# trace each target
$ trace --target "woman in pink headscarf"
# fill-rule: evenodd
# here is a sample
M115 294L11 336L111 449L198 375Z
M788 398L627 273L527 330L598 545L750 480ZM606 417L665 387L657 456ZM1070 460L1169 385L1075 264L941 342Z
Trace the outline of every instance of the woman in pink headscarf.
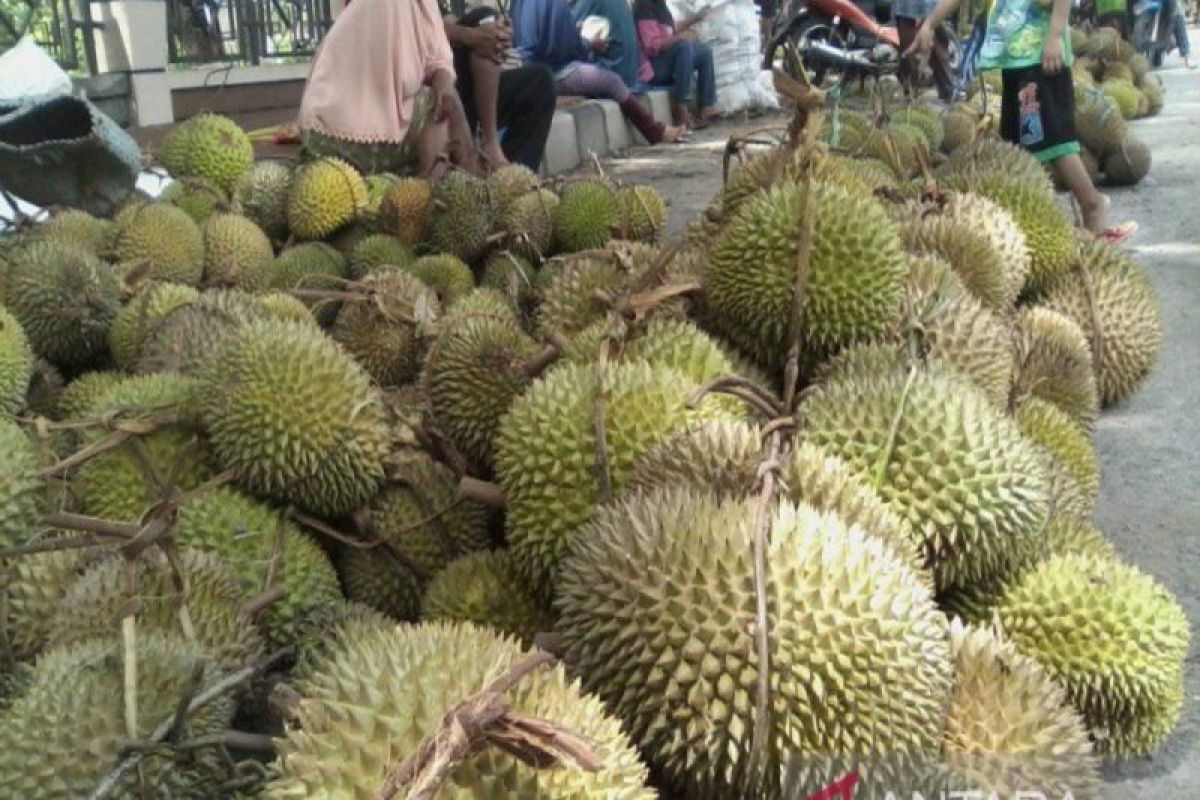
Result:
M301 104L298 123L306 153L313 156L332 156L345 159L366 175L382 172L430 174L439 157L446 153L457 166L479 173L479 160L456 87L454 59L436 0L353 0L343 11L323 41L314 61Z

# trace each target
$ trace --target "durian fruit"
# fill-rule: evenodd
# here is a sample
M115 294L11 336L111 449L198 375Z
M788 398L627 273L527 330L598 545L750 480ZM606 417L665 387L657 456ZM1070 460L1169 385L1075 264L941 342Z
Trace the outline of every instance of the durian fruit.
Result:
M923 159L927 161L929 153L929 146L920 128L905 124L892 124L884 128L878 128L871 131L863 141L858 154L877 159L891 166L897 175L906 177L916 173Z
M462 621L493 628L502 633L518 637L524 646L532 646L536 634L553 629L553 618L550 612L527 588L509 552L486 550L461 556L448 564L430 583L422 600L421 618L425 620Z
M856 341L873 337L887 328L899 305L907 264L899 236L878 202L859 200L840 187L813 181L811 187L813 234L804 299L802 341L805 354L819 356ZM715 324L733 343L765 365L778 365L790 349L789 330L798 259L802 209L807 191L804 184L790 183L759 194L746 201L729 224L711 255L704 282L706 307L712 310Z
M25 398L25 410L30 415L53 419L58 417L59 401L65 386L65 380L61 372L47 361L41 358L34 358L32 372Z
M111 389L125 380L128 376L120 372L112 371L95 371L84 373L71 381L65 388L59 402L59 409L63 419L70 420L82 417L86 410Z
M349 277L356 279L362 278L377 268L384 266L407 267L415 260L415 256L409 248L400 242L398 238L389 234L372 234L366 236L356 244L348 262L349 266Z
M271 316L252 296L237 290L206 290L193 302L168 312L143 341L141 358L135 371L143 373L162 372L176 372L182 374L194 374L217 352L224 342L249 321Z
M508 235L508 248L517 254L533 260L539 260L550 254L554 243L554 212L560 201L557 195L546 189L539 189L527 193L515 199L498 216L498 228Z
M456 314L453 322L443 321L442 329L425 358L421 379L436 426L463 455L476 465L486 470L492 466L493 445L501 419L516 398L526 389L534 377L526 368L538 354L540 347L520 329L512 314L485 312L466 315Z
M412 248L423 242L426 236L428 221L429 207L432 196L432 187L425 179L413 177L402 177L391 186L381 203L377 219L378 226L383 230L394 234L406 246Z
M614 229L619 225L621 216L621 203L617 189L605 179L589 179L570 184L563 191L552 213L556 249L560 252L571 253L603 247L613 236Z
M389 439L380 398L367 373L335 342L311 327L300 323L264 320L250 322L237 329L201 372L198 390L200 413L216 460L250 491L299 506L318 515L335 516L361 507L373 496L383 477L383 462Z
M262 657L263 645L261 636L241 607L243 600L235 571L217 555L187 548L176 554L174 569L160 550L143 552L134 562L110 557L93 567L67 589L51 627L49 647L77 644L92 639L115 641L120 636L122 616L134 607L138 634L149 630L191 638L224 670L237 671ZM176 585L176 567L183 586Z
M73 489L86 513L107 520L135 523L156 503L168 499L173 492L194 490L214 475L207 446L187 419L176 422L165 422L146 434L135 434L132 439L89 460L80 467L73 481ZM83 417L91 419L149 420L156 415L176 413L186 416L197 387L193 379L170 374L153 374L129 377L106 392L84 410ZM98 424L81 433L82 443L91 445L111 435L109 427Z
M596 297L596 291L615 292L624 284L626 276L614 257L580 255L550 262L541 269L539 279L545 283L536 319L536 328L544 335L552 332L571 338L606 315L607 306Z
M310 610L297 623L296 654L291 674L294 683L307 680L336 660L347 644L371 633L394 630L397 622L364 604L343 600Z
M456 557L487 548L490 542L487 510L477 503L462 500L458 493L458 479L453 471L421 453L395 467L394 482L375 499L369 511L368 524L371 537L380 544L368 549L346 545L340 549L339 569L348 599L368 605L397 619L415 619L419 614L422 594L431 579Z
M1138 115L1138 103L1139 95L1137 90L1129 81L1118 79L1111 80L1107 79L1101 83L1099 88L1119 109L1122 117L1127 120L1135 119Z
M763 459L761 430L744 421L712 419L653 445L636 463L625 494L684 486L722 500L752 496L758 486L760 465ZM808 443L798 443L783 460L780 489L781 496L837 516L849 525L857 526L888 543L900 557L916 571L924 574L925 566L920 541L909 524L899 517L870 485L837 456Z
M1107 26L1102 26L1093 29L1087 40L1085 45L1080 51L1081 55L1112 58L1117 54L1121 34L1114 28Z
M350 164L336 158L320 158L296 168L289 191L287 205L288 226L295 237L301 240L315 240L325 238L348 225L365 209L368 201L366 185L362 177Z
M814 165L814 175L838 184L852 192L868 198L874 197L879 189L885 189L896 185L896 175L888 165L878 159L864 158L850 158L838 155L833 155L816 161Z
M537 278L537 270L526 258L506 250L493 253L486 262L479 282L480 287L494 290L506 297L514 309L526 313L531 313L538 300L535 285Z
M600 321L580 334L571 342L571 346L562 356L563 360L581 363L594 363L606 346L610 360L642 360L652 365L668 367L681 373L699 386L717 378L733 374L737 371L730 357L717 342L690 322L661 317L652 319L638 335L626 340L610 340L608 321Z
M263 160L255 163L251 169L241 177L232 192L232 211L248 218L260 227L273 242L280 242L287 238L288 228L287 206L293 171L291 165L278 160Z
M377 173L364 176L368 192L367 205L362 215L363 221L371 226L378 227L379 215L384 200L395 183L400 180L400 176L390 173Z
M270 241L262 230L249 219L235 214L218 213L211 216L202 228L205 250L203 282L208 287L236 287L252 292L265 290L271 281L275 255Z
M1001 207L984 197L968 193L953 193L945 196L939 210L928 213L911 223L905 232L907 244L913 252L941 257L953 269L967 289L989 308L999 313L1007 313L1012 307L1027 278L1030 260L1023 233L1011 216Z
M487 184L497 216L502 217L516 199L539 188L539 180L538 175L524 165L514 163L505 165L491 173L487 179Z
M82 559L78 549L34 553L0 562L5 579L0 585L0 622L3 626L3 634L0 638L0 645L6 661L28 662L42 652L50 635L56 610L68 586L78 578Z
M303 619L314 611L341 602L342 596L336 573L328 557L319 545L276 510L226 486L190 498L181 505L176 524L175 541L179 546L209 552L222 559L236 570L242 597L249 600L277 585L283 594L256 618L272 646L294 645L301 636Z
M469 266L462 260L450 254L438 254L421 257L404 268L435 291L443 308L448 308L475 288L474 276Z
M741 162L731 173L718 198L719 216L722 222L728 222L748 199L779 184L794 182L798 174L798 162L796 154L786 148L775 148L752 156ZM846 133L856 129L851 125L846 125ZM842 114L843 123L850 118L848 114ZM863 125L864 131L867 124L864 120ZM848 145L847 149L858 149Z
M1154 116L1160 113L1164 104L1164 91L1162 85L1158 83L1151 82L1148 80L1141 86L1141 90L1147 99L1148 103L1147 116Z
M495 211L486 181L462 171L453 171L447 175L434 187L429 205L428 237L430 243L437 252L452 255L468 263L473 263L485 254L494 222Z
M1022 431L1032 440L1046 449L1052 457L1055 465L1069 476L1082 504L1082 513L1089 514L1094 507L1099 491L1099 465L1094 448L1087 434L1067 413L1048 401L1031 397L1017 408L1015 418ZM1056 502L1056 508L1062 507Z
M1047 288L1042 302L1047 308L1060 312L1075 322L1082 330L1091 347L1101 404L1107 406L1117 403L1135 391L1145 379L1156 360L1163 341L1161 314L1153 285L1138 265L1118 249L1096 238L1088 236L1082 240L1076 268L1064 275Z
M195 301L200 293L193 287L177 284L153 282L144 285L118 312L108 332L108 341L115 365L123 369L132 369L141 358L143 343L163 318L175 309Z
M119 309L120 289L111 269L88 252L63 243L50 241L31 244L18 255L8 272L5 305L21 326L34 352L63 369L77 369L101 360L107 355L107 332Z
M276 259L271 278L270 288L278 290L343 291L349 278L348 262L336 249L326 243L303 243L285 249ZM324 299L306 299L305 301L318 321L326 325L332 324L340 307L340 302Z
M1109 153L1102 164L1106 179L1109 184L1119 186L1128 186L1137 184L1147 175L1151 167L1151 151L1145 143L1133 136L1128 136L1119 148Z
M953 107L946 112L942 119L944 134L941 150L945 153L950 154L975 141L977 134L979 121L975 114L965 107Z
M173 204L182 209L199 225L203 225L213 213L226 207L229 201L224 191L207 180L196 178L182 178L174 181L161 193L159 200Z
M516 640L470 624L441 622L386 629L370 626L363 633L343 635L343 643L300 683L296 718L279 745L278 775L263 790L265 800L295 800L319 797L368 798L377 793L393 768L436 732L451 707L482 690L527 654ZM503 800L532 797L560 800L601 797L607 800L650 800L657 795L646 786L647 772L616 720L607 715L600 701L583 693L559 665L530 674L504 695L505 706L518 717L542 720L590 743L600 757L599 770L585 771L569 761L556 769L537 769L495 747L484 747L452 768L438 795L459 798L473 797Z
M25 404L27 391L30 385L34 364L34 355L23 329L15 317L0 304L0 415L9 415L17 413Z
M653 244L658 241L667 224L667 208L662 196L651 186L626 186L618 190L617 197L620 209L620 216L617 229L622 239L644 242Z
M966 378L934 363L923 369L915 366L822 383L802 407L804 439L840 455L910 523L924 542L926 560L932 565L939 590L986 581L1012 571L1022 550L1029 548L1047 519L1049 500L1048 478L1044 456L1025 438L1017 426Z
M132 264L147 278L189 285L199 285L203 274L205 251L202 233L194 220L180 208L166 203L147 203L119 217L112 253L114 261Z
M1001 174L1025 184L1032 188L1052 189L1050 182L1037 159L1018 145L996 138L980 138L967 147L959 149L951 156L943 169L947 175L960 175L968 177Z
M1102 160L1110 153L1118 149L1128 136L1128 127L1119 109L1107 96L1097 90L1085 94L1077 104L1076 125L1079 137L1083 145L1098 156Z
M1109 559L1063 554L1047 560L1025 573L1007 590L998 607L999 621L1019 652L1036 659L1063 688L1088 725L1096 741L1096 751L1109 760L1148 755L1158 748L1178 721L1182 699L1183 666L1190 637L1187 618L1174 597L1156 581L1133 566Z
M1073 555L1091 557L1098 559L1118 560L1119 556L1115 548L1095 525L1085 518L1066 514L1055 514L1045 533L1045 541L1043 551L1044 559L1060 555Z
M780 785L786 772L799 782L787 796L805 797L852 770L860 771L861 788L902 787L936 760L952 673L946 624L919 578L886 544L832 515L784 502L771 511L766 558L772 708L765 760L754 774L748 768L755 723L756 629L753 544L757 502L750 498L720 502L701 492L678 489L639 494L606 506L584 527L562 565L555 605L563 659L589 690L605 702L666 781L687 797L784 797Z
M4 469L0 471L0 548L23 545L36 531L46 504L47 488L40 472L42 465L33 442L27 433L14 422L0 418L0 463L4 464Z
M1011 405L1018 406L1030 397L1048 401L1066 413L1085 431L1090 431L1098 415L1099 397L1090 344L1081 327L1069 317L1045 307L1033 306L1023 309L1014 321L1014 378Z
M199 178L208 180L227 194L231 193L242 175L252 168L254 161L253 146L248 136L233 120L217 114L201 113L174 127L160 145L158 159L175 178Z
M0 796L33 800L87 797L125 755L130 740L146 740L155 729L175 718L179 704L194 691L194 676L199 674L201 690L215 683L220 674L206 661L202 648L182 638L139 629L134 650L137 680L133 690L137 730L128 730L125 651L118 636L75 643L48 651L36 662L23 692L0 714ZM221 783L223 767L219 760L160 747L149 753L117 785L114 796L129 797L138 795L138 779L165 797L184 797ZM224 731L232 722L236 702L226 694L186 715L180 735L185 740Z
M970 179L964 184L951 184L951 188L964 188L989 198L1009 212L1025 235L1030 257L1030 268L1025 287L1027 291L1039 292L1056 278L1070 269L1074 247L1074 228L1063 207L1058 204L1052 189L998 172ZM1046 180L1042 173L1042 183Z
M270 318L303 323L317 327L317 321L310 310L302 301L287 293L279 291L270 291L256 296L256 300Z
M955 681L947 713L944 740L944 764L960 790L1004 797L1034 789L1048 797L1072 796L1080 800L1100 798L1099 768L1083 721L1071 705L1064 691L1035 659L1021 654L1000 632L988 627L970 627L955 619L950 626Z
M944 131L942 123L936 110L929 107L911 106L900 110L892 116L892 121L897 123L910 125L919 129L924 137L931 152L940 150L942 146L944 137Z
M330 331L330 337L349 353L381 386L398 386L412 381L419 373L428 327L440 314L441 306L435 293L419 279L404 271L391 269L372 273L357 284L363 299L343 302Z
M110 220L96 217L80 209L65 209L53 214L46 222L37 229L37 237L44 239L54 239L84 249L101 258L108 256L115 233L115 224Z

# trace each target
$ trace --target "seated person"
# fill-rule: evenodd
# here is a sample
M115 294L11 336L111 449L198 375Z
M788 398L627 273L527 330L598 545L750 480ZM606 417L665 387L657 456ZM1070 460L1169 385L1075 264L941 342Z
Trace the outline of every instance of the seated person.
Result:
M585 18L591 16L603 17L609 21L610 31L606 48L592 56L592 62L617 74L630 88L638 85L639 53L637 28L627 0L572 0L572 10L576 25L581 25Z
M492 169L514 160L536 172L539 168L556 107L556 92L553 72L543 64L529 64L513 69L501 70L511 41L511 28L492 8L479 7L459 18L446 17L446 31L454 51L458 90L470 127L479 130L481 155ZM506 133L502 143L498 132L502 126Z
M677 25L665 0L637 0L635 10L642 55L639 78L653 85L671 87L672 112L676 123L689 128L694 126L690 110L693 74L696 78L698 93L698 127L703 127L717 116L713 108L716 102L715 70L712 50L708 45L697 42L692 28L708 14L705 10Z
M514 46L522 61L544 64L554 71L558 93L613 100L618 103L623 113L651 144L680 141L685 132L683 128L662 125L637 101L625 82L616 74L595 64L587 63L589 49L604 50L605 42L599 39L589 43L582 38L565 0L514 0L512 8Z
M316 54L303 95L298 120L305 155L341 157L365 174L384 172L430 174L443 154L461 168L479 174L479 161L462 106L455 89L454 59L436 0L353 0L336 20Z

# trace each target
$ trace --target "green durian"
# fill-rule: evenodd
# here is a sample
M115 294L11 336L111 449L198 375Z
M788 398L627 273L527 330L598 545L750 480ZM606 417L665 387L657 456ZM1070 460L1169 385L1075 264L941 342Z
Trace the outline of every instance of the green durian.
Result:
M552 214L556 250L563 253L572 253L602 247L613 238L614 230L620 225L621 203L617 189L605 179L587 179L570 184L561 193L559 202L554 208Z
M209 217L202 229L205 245L204 286L220 288L235 287L251 292L263 291L271 282L275 257L271 243L262 229L246 217L227 213L216 213Z
M13 315L0 304L0 414L11 415L19 411L26 404L26 395L33 377L34 363L34 354L22 326Z
M287 202L287 217L288 227L296 238L302 241L323 239L348 226L365 210L368 202L368 190L362 177L348 162L333 158L321 158L298 167L293 175Z
M1090 431L1099 413L1099 397L1090 345L1081 327L1068 316L1042 306L1033 306L1023 309L1014 321L1014 377L1011 402L1015 407L1030 398L1040 399L1051 403L1067 414L1085 431Z
M200 178L208 180L227 193L232 192L238 181L254 164L254 148L247 134L231 118L206 112L196 115L173 128L164 139L158 151L159 160L175 178Z
M363 299L344 301L330 330L330 337L349 353L381 386L398 386L411 381L419 374L429 327L441 312L441 305L435 293L423 282L405 271L392 269L379 271L366 277L358 285Z
M435 251L456 257L467 263L473 263L483 256L488 248L495 217L495 208L486 182L466 172L456 170L449 173L433 188L428 225L428 238Z
M201 228L185 211L171 204L157 202L144 204L124 214L116 220L117 229L112 252L113 261L133 264L135 269L146 278L193 286L200 285L204 270L205 248Z
M427 620L460 621L493 628L502 633L518 637L524 646L532 646L536 634L553 629L553 618L549 610L529 591L509 552L488 550L463 555L451 562L433 578L426 590L422 602L421 618Z
M240 177L232 192L232 211L248 218L260 227L273 242L280 242L287 238L288 228L288 197L294 171L289 164L278 160L263 160L256 163Z
M193 287L177 284L152 282L144 285L118 312L108 332L109 348L116 366L123 369L132 369L140 360L144 343L163 318L175 309L195 301L200 293Z

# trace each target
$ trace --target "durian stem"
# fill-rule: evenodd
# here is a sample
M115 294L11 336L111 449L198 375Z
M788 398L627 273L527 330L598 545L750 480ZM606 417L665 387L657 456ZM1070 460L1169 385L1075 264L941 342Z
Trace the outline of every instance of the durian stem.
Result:
M246 601L241 607L241 613L248 617L254 617L261 613L271 605L283 598L285 593L283 588L278 585L274 585L265 591Z
M503 489L499 485L472 477L464 475L459 481L458 490L459 496L490 508L501 509L506 508L506 497Z
M22 546L0 549L0 561L30 555L49 552L102 546L103 542L91 537L76 537L49 539Z
M291 648L285 648L270 655L257 663L229 675L193 697L186 707L185 714L191 714L252 678L266 671L292 654ZM87 800L107 800L117 791L126 775L137 767L148 751L144 749L136 749L122 760L100 781ZM149 744L163 742L176 725L176 717L159 725L147 740Z
M276 751L275 739L269 735L257 734L234 730L230 730L219 733L206 735L183 741L177 747L181 750L194 750L212 747L217 747L266 753L272 753Z
M126 734L130 740L136 740L138 736L137 687L136 617L134 613L129 613L122 618L122 637L124 654L123 665L123 703ZM131 563L131 568L136 569Z
M532 379L537 377L561 356L562 350L554 344L547 344L538 354L524 363L520 369L525 376Z
M96 535L127 540L134 538L140 530L138 526L122 523L113 522L93 517L67 512L56 512L43 517L43 524L49 527L88 532Z
M176 412L166 412L136 419L122 420L114 424L114 430L107 436L49 467L40 471L40 477L52 477L68 471L96 457L121 446L131 437L149 434L165 426L175 423L178 419ZM105 420L99 420L97 424L105 425Z

